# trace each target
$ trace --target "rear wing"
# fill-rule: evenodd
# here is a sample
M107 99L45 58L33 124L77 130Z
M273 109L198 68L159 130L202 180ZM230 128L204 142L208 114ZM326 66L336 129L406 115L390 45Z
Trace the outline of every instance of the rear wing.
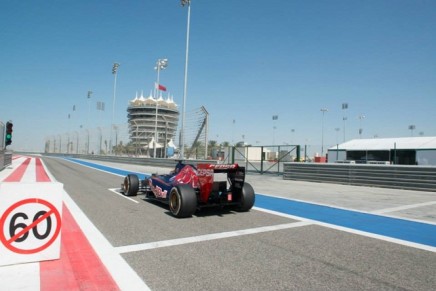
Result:
M197 164L197 175L199 179L200 189L200 200L203 202L207 201L207 199L212 190L216 188L222 189L222 182L214 182L214 173L227 173L227 181L229 185L226 190L231 191L237 191L241 190L244 184L245 178L245 167L241 167L236 163L234 164ZM221 185L213 185L218 183Z

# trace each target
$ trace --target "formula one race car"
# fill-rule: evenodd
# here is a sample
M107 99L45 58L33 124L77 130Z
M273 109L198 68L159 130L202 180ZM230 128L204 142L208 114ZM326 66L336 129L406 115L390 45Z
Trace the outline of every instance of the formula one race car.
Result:
M204 207L219 206L228 206L237 211L248 211L253 207L255 200L255 194L253 188L247 183L245 183L245 167L241 167L237 164L198 164L196 168L194 165L186 164L179 161L174 170L170 174L164 175L153 175L140 181L136 174L129 174L124 178L124 182L121 186L121 192L127 196L133 196L140 192L145 193L146 198L160 201L169 205L169 209L174 216L180 218L192 216L197 210ZM215 175L221 173L227 176L227 181L215 181Z

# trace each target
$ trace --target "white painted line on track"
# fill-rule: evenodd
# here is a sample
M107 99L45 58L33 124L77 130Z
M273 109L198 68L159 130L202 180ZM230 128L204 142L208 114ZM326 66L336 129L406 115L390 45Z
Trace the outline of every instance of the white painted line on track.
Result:
M48 169L46 165L45 164L43 159L41 159L41 162L47 175L48 175L51 181L55 182L56 180L56 179L51 173Z
M58 158L61 159L80 165L84 167L86 167L90 169L95 170L106 173L113 175L119 176L122 177L126 177L123 175L119 174L108 171L94 167L83 164L73 160L67 159L69 160L67 160L64 158Z
M204 235L168 240L160 241L148 243L138 244L126 246L117 247L115 248L120 254L124 253L154 249L158 248L167 247L186 244L206 241L220 239L228 238L260 233L280 230L293 228L305 226L312 224L312 223L304 221L305 222L297 222L277 225L261 227L225 232Z
M400 211L415 208L423 207L427 206L434 205L436 204L436 201L431 201L422 203L407 205L396 207L389 208L372 211L371 213L378 214L382 214L386 213Z
M69 195L65 191L64 201L71 213L102 262L122 291L123 290L151 290L142 280L138 275L120 255L110 243L96 227L91 222Z
M254 206L253 209L264 212L279 216L286 217L303 221L309 224L322 226L328 228L342 231L367 237L373 238L389 242L406 246L424 250L432 252L436 252L436 247L429 246L402 240L380 235L348 228L339 226L332 224L325 223L296 216L286 214L270 210L259 208Z
M135 203L139 203L139 201L137 201L131 198L124 195L118 191L116 191L120 189L117 188L112 188L108 189L108 190L118 195Z

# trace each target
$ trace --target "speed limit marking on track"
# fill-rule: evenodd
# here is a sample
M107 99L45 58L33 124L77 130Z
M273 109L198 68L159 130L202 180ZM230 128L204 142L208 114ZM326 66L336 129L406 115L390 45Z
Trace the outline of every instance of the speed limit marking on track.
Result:
M33 254L42 251L51 245L58 236L61 228L61 217L59 212L50 202L36 198L30 198L18 202L9 207L0 219L0 227L3 231L0 234L0 240L7 249L19 254Z
M62 204L64 192L63 184L56 182L24 182L12 183L0 183L0 266L14 264L59 259L60 254L62 219Z

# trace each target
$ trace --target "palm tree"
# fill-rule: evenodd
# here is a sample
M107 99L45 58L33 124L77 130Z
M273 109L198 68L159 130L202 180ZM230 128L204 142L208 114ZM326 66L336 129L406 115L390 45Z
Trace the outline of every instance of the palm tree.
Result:
M224 141L222 144L223 147L229 147L230 145L230 143L228 141Z

